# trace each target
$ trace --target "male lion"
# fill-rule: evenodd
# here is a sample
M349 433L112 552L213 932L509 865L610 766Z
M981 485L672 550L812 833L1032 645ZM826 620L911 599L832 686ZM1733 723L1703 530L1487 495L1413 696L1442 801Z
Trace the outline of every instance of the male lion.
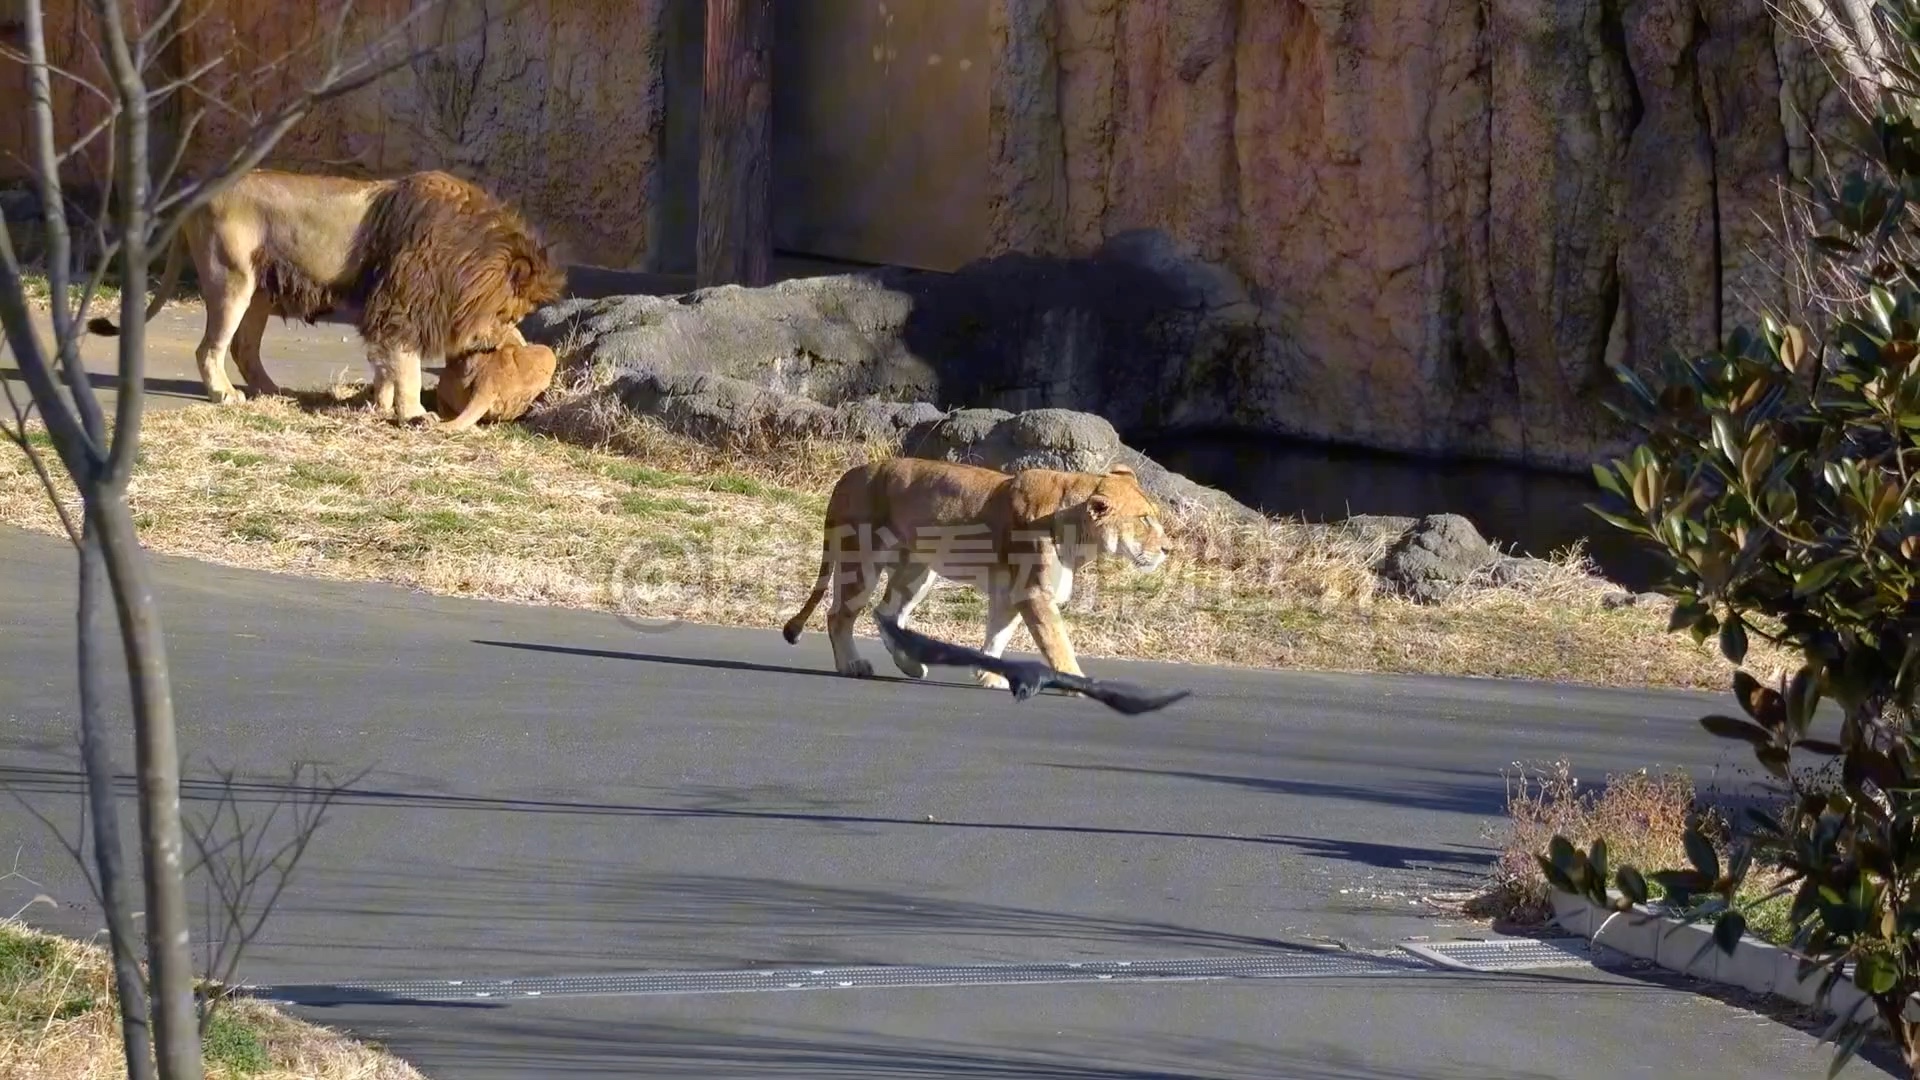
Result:
M848 470L835 485L826 510L822 560L815 588L798 613L784 625L783 636L793 644L821 598L832 588L826 626L838 671L849 676L871 677L873 666L856 655L852 631L855 621L871 601L884 569L892 572L880 610L903 628L939 578L966 582L987 593L986 653L1001 657L1020 617L1050 666L1073 675L1082 675L1058 610L1070 599L1076 572L1099 555L1122 556L1144 571L1157 570L1172 549L1157 509L1130 468L1117 464L1102 474L1033 469L1010 474L976 466L916 458L897 458ZM925 677L926 667L886 642L898 668L911 679ZM987 688L1008 688L1002 675L976 670L975 680ZM842 550L846 537L854 537L854 551Z
M558 358L549 346L527 343L516 328L509 327L508 338L492 349L460 353L449 358L435 388L436 410L445 423L441 429L450 432L464 431L484 419L502 422L519 418L551 384Z
M566 279L532 229L514 209L466 181L436 170L370 181L262 169L248 172L186 219L168 253L162 281L144 317L150 321L171 297L178 282L183 246L192 257L206 306L206 327L195 355L209 400L224 404L243 400L227 377L226 360L230 350L254 394L278 393L260 358L260 344L269 316L355 325L368 346L375 402L402 423L428 419L421 395L421 365L491 345L536 308L561 297ZM96 318L87 325L92 332L111 337L120 331L110 319Z

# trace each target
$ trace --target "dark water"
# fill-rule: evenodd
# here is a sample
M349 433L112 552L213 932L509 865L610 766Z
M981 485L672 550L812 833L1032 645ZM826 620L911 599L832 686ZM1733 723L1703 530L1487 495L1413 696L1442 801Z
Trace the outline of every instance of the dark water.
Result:
M1464 515L1505 551L1543 557L1579 542L1607 578L1635 591L1653 588L1664 574L1665 564L1646 543L1621 532L1584 508L1599 495L1591 477L1546 473L1495 464L1435 462L1313 446L1254 436L1234 435L1184 435L1139 439L1137 447L1164 466L1203 484L1215 487L1268 514L1325 523L1354 514L1417 516L1447 512Z

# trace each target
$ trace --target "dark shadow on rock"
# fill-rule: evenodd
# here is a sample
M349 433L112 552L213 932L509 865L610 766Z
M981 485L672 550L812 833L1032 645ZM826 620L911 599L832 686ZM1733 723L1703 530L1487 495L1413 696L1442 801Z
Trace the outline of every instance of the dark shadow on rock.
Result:
M1198 391L1225 403L1235 400L1231 362L1210 352L1257 349L1257 336L1235 343L1219 335L1214 312L1246 299L1237 282L1179 258L1162 235L1143 231L1118 235L1088 258L1062 258L1013 253L977 261L949 274L899 272L876 275L887 287L912 297L912 309L900 336L907 350L934 368L941 407L992 407L1014 411L1054 407L1097 413L1125 434L1137 429L1159 430L1179 420L1173 410Z

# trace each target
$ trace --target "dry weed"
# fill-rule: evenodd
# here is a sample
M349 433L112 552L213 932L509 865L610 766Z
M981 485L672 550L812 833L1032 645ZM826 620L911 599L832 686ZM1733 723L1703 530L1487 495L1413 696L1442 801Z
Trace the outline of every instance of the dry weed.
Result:
M153 550L231 565L342 579L388 581L438 593L626 611L634 616L775 629L797 608L815 579L824 495L845 467L894 452L887 444L819 440L770 448L708 446L631 416L596 390L606 374L572 371L522 423L488 426L453 437L397 428L373 416L359 387L224 407L200 405L148 415L130 497L143 541ZM1082 653L1267 667L1519 677L1603 684L1724 688L1730 671L1712 648L1666 632L1664 614L1637 608L1602 610L1602 589L1576 551L1518 584L1471 583L1446 605L1421 605L1377 592L1372 567L1393 537L1282 521L1258 524L1199 514L1170 523L1180 551L1156 574L1100 564L1081 577L1065 614ZM49 533L59 528L51 506L22 454L0 450L0 518ZM916 618L930 632L969 642L981 634L985 601L963 585L938 588ZM1758 671L1779 658L1757 644L1747 663ZM1022 628L1013 647L1032 648Z
M103 947L41 933L14 921L0 921L0 1075L13 1080L107 1080L127 1073L109 956ZM327 1029L296 1020L261 1002L231 999L217 1009L202 1046L208 1080L421 1080L422 1075L404 1062Z
M1534 856L1546 853L1554 835L1563 835L1584 851L1599 837L1607 841L1609 866L1631 865L1645 873L1688 866L1683 837L1692 823L1713 843L1723 866L1730 860L1735 812L1723 801L1700 795L1685 772L1676 769L1656 776L1645 771L1609 777L1601 790L1582 790L1568 763L1562 760L1549 769L1529 770L1517 765L1518 775L1507 775L1507 820L1487 835L1500 851L1487 888L1468 905L1469 913L1523 926L1542 925L1552 916L1548 888ZM1771 865L1755 864L1734 898L1754 935L1778 945L1790 940L1789 897L1771 895L1786 878L1785 872ZM1659 888L1650 882L1656 902Z
M1697 822L1710 837L1726 836L1726 822L1715 810L1699 808L1692 779L1681 770L1655 775L1643 770L1609 778L1599 790L1583 789L1565 760L1547 769L1530 770L1516 764L1516 774L1505 774L1508 816L1501 829L1489 832L1499 851L1489 888L1475 903L1476 913L1523 925L1543 924L1552 914L1547 885L1536 860L1556 835L1564 836L1584 851L1598 838L1607 840L1609 865L1632 865L1645 871L1688 865L1683 840L1688 824Z

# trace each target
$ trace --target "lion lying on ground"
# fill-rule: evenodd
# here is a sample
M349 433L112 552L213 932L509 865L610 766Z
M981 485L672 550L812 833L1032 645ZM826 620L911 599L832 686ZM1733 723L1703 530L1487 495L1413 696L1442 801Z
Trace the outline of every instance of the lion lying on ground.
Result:
M461 353L449 358L435 388L436 410L444 423L442 429L451 433L466 430L484 419L497 422L518 419L551 384L557 365L557 354L546 345L530 344L511 326L505 340L494 349Z
M260 358L260 342L269 316L355 325L367 345L376 403L397 421L427 420L421 397L421 367L491 345L535 309L562 296L565 279L530 226L511 208L470 183L438 170L370 181L257 169L244 175L185 221L168 253L162 282L144 316L150 322L178 285L183 247L193 259L206 308L205 332L195 355L209 400L224 404L243 400L227 377L226 360L231 352L253 394L278 393ZM96 318L87 325L96 335L115 336L120 330L110 319Z
M1075 572L1101 554L1123 557L1146 572L1157 569L1172 549L1157 508L1128 467L1115 464L1105 475L1032 469L1012 475L977 466L914 458L898 458L849 469L834 486L825 515L823 552L816 586L798 613L783 628L784 639L793 644L818 603L832 589L826 626L838 672L870 678L874 668L855 652L852 626L874 597L883 570L892 570L880 609L902 627L941 577L983 589L988 600L985 652L1001 657L1021 618L1049 665L1066 673L1082 675L1058 609L1071 598ZM888 646L898 668L911 679L925 677L925 666ZM992 688L1007 688L1002 675L975 671L976 682Z

